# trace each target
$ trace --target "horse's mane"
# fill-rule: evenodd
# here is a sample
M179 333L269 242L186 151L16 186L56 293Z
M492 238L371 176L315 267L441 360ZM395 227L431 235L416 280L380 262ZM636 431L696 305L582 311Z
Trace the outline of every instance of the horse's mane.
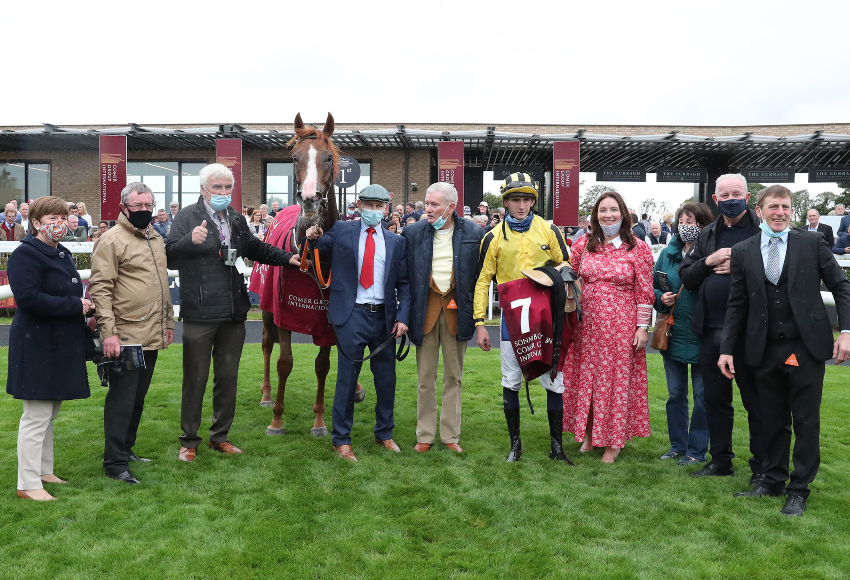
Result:
M327 145L331 151L333 158L333 171L335 176L339 170L339 164L340 150L335 144L332 139L324 134L324 132L312 126L306 126L300 129L296 129L293 138L288 141L286 145L290 147L294 147L302 140L309 137L315 137Z

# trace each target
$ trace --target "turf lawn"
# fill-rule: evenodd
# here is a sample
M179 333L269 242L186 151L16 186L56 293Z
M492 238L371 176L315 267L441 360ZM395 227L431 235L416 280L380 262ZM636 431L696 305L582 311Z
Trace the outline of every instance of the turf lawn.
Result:
M272 411L258 406L262 364L259 345L248 345L242 360L237 416L230 438L247 453L233 457L215 454L203 446L194 464L178 463L181 350L178 345L160 356L135 451L155 461L133 468L143 485L130 486L106 478L101 471L103 390L93 379L91 399L66 403L56 423L56 473L71 483L46 486L60 501L40 503L16 499L16 431L22 404L8 396L0 397L0 528L0 577L14 579L143 578L166 579L379 578L557 578L847 578L850 573L850 451L848 368L828 368L823 403L823 462L804 518L788 518L778 513L783 500L732 498L733 493L748 488L744 420L736 422L737 476L710 480L690 478L687 469L656 459L668 449L664 408L666 393L661 356L649 355L652 437L629 443L614 466L600 462L601 451L582 456L571 439L566 446L577 467L549 461L544 392L537 384L531 390L537 416L522 409L524 456L519 464L506 465L507 437L501 406L498 354L469 349L466 366L462 457L439 446L422 455L414 453L416 384L414 354L399 366L395 438L404 451L396 455L372 443L372 375L364 372L368 400L356 408L353 442L360 463L343 462L332 453L330 438L311 438L314 346L295 346L297 370L288 393L284 437L264 435ZM0 352L0 373L5 374L6 352Z

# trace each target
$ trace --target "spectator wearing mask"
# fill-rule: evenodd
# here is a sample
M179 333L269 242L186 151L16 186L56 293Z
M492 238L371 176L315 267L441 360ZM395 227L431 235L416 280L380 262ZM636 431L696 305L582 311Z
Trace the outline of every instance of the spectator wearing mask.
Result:
M360 217L361 214L357 211L357 207L356 203L352 202L347 205L345 214L339 218L343 221L350 221L356 218Z

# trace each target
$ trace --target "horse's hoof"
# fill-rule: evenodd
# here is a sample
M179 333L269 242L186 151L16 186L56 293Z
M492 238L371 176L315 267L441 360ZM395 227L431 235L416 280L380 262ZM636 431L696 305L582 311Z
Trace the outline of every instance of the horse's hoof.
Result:
M285 430L284 428L276 429L269 427L267 427L266 431L266 435L271 436L280 436L285 435Z
M361 390L355 393L355 403L360 403L364 401L366 396L365 389L361 389Z
M320 428L312 428L311 431L311 435L317 438L326 436L328 435L328 431L326 427L322 427Z
M272 407L274 403L273 401L261 401L259 404L259 406L264 407Z

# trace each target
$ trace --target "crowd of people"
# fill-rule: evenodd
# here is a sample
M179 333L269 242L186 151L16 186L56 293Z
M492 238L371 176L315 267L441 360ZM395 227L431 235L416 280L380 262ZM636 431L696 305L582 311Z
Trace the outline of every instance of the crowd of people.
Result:
M397 359L389 343L406 334L415 346L418 384L415 452L428 453L438 437L448 450L463 454L460 444L464 357L470 339L486 352L493 346L484 320L491 280L509 286L539 267L570 264L582 286L581 312L570 341L539 381L547 393L550 459L573 464L564 451L563 432L571 433L583 454L602 448L601 462L614 463L631 438L650 436L646 353L653 310L676 315L662 353L669 396L666 409L670 447L659 459L698 467L693 477L733 476L733 379L738 386L749 426L750 488L738 496L788 496L781 513L801 516L819 464L819 412L825 361L850 359L850 286L815 218L802 231L790 227L792 192L778 185L760 191L755 212L749 208L746 178L736 173L719 177L713 198L720 214L715 220L708 206L691 201L649 226L648 234L617 192L605 192L596 201L584 229L567 233L534 213L538 192L532 177L517 172L505 179L500 190L503 207L491 211L486 201L472 219L451 184L436 183L427 188L424 201L391 208L391 193L377 183L366 187L331 230L309 227L306 234L333 266L327 311L340 349L332 415L332 447L341 459L357 461L351 440L356 386L367 346L376 395L374 441L393 453L402 451L393 438ZM300 257L263 242L261 233L280 208L230 208L234 176L224 165L212 164L200 171L201 194L196 204L156 212L152 191L143 183L129 183L123 191L117 223L99 222L87 299L70 254L61 244L74 224L91 223L84 210L53 197L39 198L22 212L32 229L9 259L9 280L19 308L11 329L7 392L24 401L18 440L18 497L50 500L42 484L63 482L53 472L53 425L63 401L90 396L84 361L93 357L85 316L94 317L106 360L123 360L125 344L140 344L144 355L132 365L104 365L109 387L104 409L104 473L128 484L140 483L129 464L144 460L132 450L158 353L172 342L175 330L166 267L179 270L183 343L180 461L193 463L201 443L201 410L210 369L213 373L213 415L206 446L225 455L244 452L230 441L249 299L235 260L242 258L281 267L300 267ZM499 337L502 401L508 434L508 462L522 459L519 392L525 370L507 321L525 301L517 300L503 306ZM821 281L835 296L841 333L835 342L820 292ZM442 408L437 410L437 380L442 352ZM655 262L646 235L664 246ZM787 471L794 429L793 474ZM17 213L7 205L7 223ZM33 375L33 363L47 370Z

